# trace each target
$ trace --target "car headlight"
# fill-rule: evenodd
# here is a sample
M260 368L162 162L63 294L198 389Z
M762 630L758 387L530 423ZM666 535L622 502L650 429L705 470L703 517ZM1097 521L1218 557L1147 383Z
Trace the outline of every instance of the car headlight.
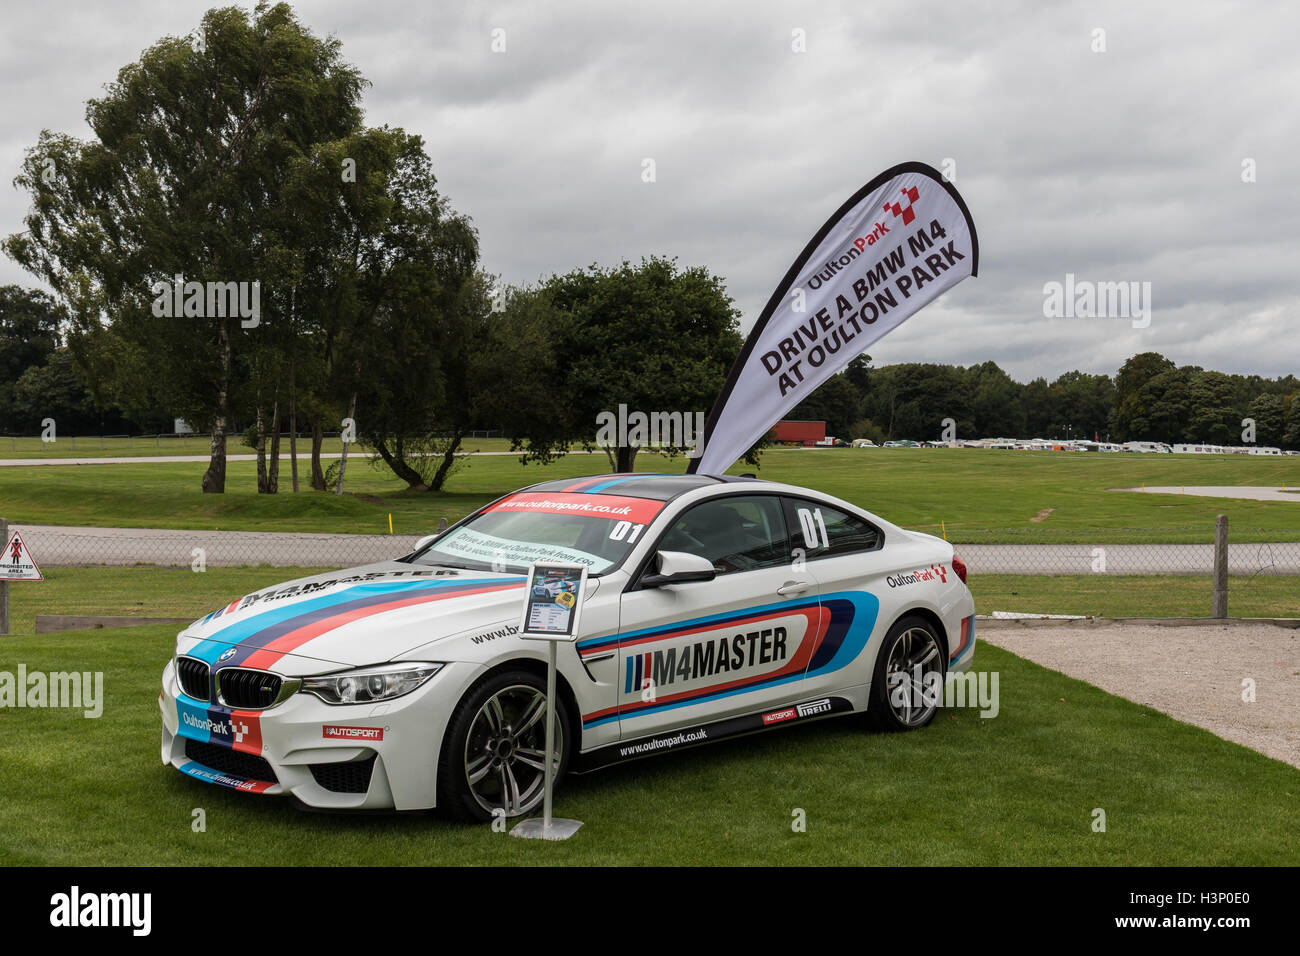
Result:
M379 702L402 696L416 689L441 670L444 665L440 663L404 663L398 664L373 666L325 676L304 678L300 691L313 694L328 704L350 704Z

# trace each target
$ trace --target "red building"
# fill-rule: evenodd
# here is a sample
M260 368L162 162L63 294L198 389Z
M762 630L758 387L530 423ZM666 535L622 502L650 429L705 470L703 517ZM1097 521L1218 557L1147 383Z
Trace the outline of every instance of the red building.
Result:
M774 443L790 443L808 446L813 445L826 439L826 421L779 421L772 429Z

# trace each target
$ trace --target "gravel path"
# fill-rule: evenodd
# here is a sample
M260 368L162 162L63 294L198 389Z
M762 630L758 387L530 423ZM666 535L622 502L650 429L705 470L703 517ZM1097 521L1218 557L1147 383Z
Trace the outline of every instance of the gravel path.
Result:
M1000 625L985 621L980 638L1051 669L1056 670L1293 765L1300 768L1300 629L1269 624L1173 624L1086 622L1046 626ZM1255 680L1255 702L1242 701L1244 678Z
M1143 488L1120 488L1111 490L1141 493L1182 494L1193 496L1270 501L1287 501L1300 503L1300 495L1294 490L1289 491L1271 486L1147 486Z

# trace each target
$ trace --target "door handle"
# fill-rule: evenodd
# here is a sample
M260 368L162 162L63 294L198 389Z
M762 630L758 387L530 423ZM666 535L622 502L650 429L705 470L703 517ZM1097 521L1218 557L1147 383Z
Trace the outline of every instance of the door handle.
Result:
M806 582L796 582L792 581L787 583L776 589L776 594L783 596L802 593L808 589L810 585Z

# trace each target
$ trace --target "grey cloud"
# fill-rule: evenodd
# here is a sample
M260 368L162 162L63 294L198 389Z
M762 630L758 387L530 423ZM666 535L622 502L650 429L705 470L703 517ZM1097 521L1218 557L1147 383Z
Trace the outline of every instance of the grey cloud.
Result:
M957 160L957 182L981 231L981 272L871 349L876 361L996 362L1022 380L1077 368L1111 373L1132 352L1154 348L1181 362L1272 375L1300 371L1294 326L1300 306L1298 219L1300 195L1288 178L1300 138L1291 92L1300 86L1292 39L1300 32L1300 9L1276 2L1237 7L1173 3L814 3L363 3L323 0L296 4L298 15L318 33L338 35L346 56L374 83L366 97L367 122L401 126L425 136L443 191L480 229L485 267L512 282L648 254L672 255L722 274L748 325L810 235L844 198L878 171L903 160ZM0 125L0 172L9 178L43 126L85 135L84 102L158 36L188 32L211 3L149 1L128 6L58 1L14 11L0 45L0 79L8 104ZM1119 319L1051 320L1042 317L1042 285L1068 273L1087 279L1151 281L1155 310L1150 328L1138 331ZM26 197L0 189L0 233L20 229ZM0 282L33 282L9 261L0 261ZM1242 184L1239 164L1247 156L1257 159L1259 182ZM492 28L506 29L507 53L489 52ZM1107 30L1107 53L1090 52L1091 30ZM789 49L794 28L807 30L807 54ZM657 161L657 182L639 180L644 157Z

